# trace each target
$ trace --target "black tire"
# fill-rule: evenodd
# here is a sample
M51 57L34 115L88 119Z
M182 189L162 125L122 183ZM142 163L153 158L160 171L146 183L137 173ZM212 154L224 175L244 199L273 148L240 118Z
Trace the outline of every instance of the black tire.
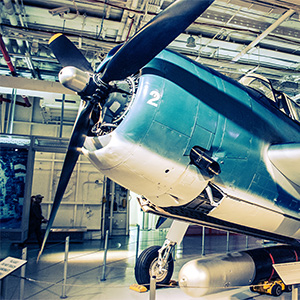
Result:
M274 296L280 296L282 293L282 289L281 285L277 284L276 284L272 287L271 292L271 294Z
M285 292L292 292L293 287L291 286L293 285L286 285L285 288Z
M143 251L138 258L138 259L135 266L135 276L137 283L142 285L146 285L150 283L150 271L151 269L154 265L158 258L158 250L162 247L158 246L151 246ZM167 266L165 267L166 271L156 276L156 283L159 284L167 284L169 283L173 273L174 267L174 262L171 254L170 253Z

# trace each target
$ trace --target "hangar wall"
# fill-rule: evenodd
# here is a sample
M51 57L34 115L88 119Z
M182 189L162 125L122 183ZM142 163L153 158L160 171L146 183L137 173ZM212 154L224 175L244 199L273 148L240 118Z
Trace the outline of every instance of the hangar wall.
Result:
M32 185L30 184L25 201L30 201L30 195L41 194L45 197L42 203L42 210L45 218L49 218L50 213L67 145L77 113L80 101L78 95L68 95L0 87L0 97L1 135L21 135L29 138L34 137L33 147L34 155ZM54 227L67 228L86 228L85 238L97 239L103 237L103 230L110 229L111 234L128 234L129 214L127 207L127 195L121 187L116 186L112 194L110 190L106 190L107 194L108 205L103 205L104 176L82 155L80 155L54 223ZM110 198L114 198L115 208L110 212ZM56 144L55 141L63 141L62 145ZM28 209L26 218L30 217ZM108 221L113 214L112 222ZM28 98L24 102L24 94ZM59 122L63 117L63 123Z
M13 101L11 94L2 94L0 89L1 98L7 101L1 101L0 110L1 108L1 133L8 133L24 135L29 135L49 137L54 137L69 138L75 118L76 118L77 110L79 106L79 101L75 103L72 108L68 107L64 108L63 127L60 123L61 115L61 102L56 100L61 100L62 96L58 94L49 94L48 99L52 99L52 102L46 102L45 98L27 96L28 100L31 105L30 107L25 107L21 105L24 102L21 95L17 95L16 102L20 104L16 104L13 117L10 115L12 108L11 102L5 102L8 101Z
M81 155L76 165L65 193L58 213L54 222L54 226L77 227L85 226L90 230L100 230L101 211L103 192L103 184L104 176L89 163L86 158ZM32 191L32 195L41 194L45 196L42 203L42 209L45 217L49 219L52 204L55 194L65 154L59 153L35 152L35 158Z

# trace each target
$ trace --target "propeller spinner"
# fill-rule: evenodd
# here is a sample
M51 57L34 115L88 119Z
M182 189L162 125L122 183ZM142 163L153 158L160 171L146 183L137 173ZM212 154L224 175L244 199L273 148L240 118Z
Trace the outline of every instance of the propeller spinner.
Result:
M58 60L63 67L68 67L69 75L66 75L66 69L60 76L61 82L70 88L78 92L86 103L80 112L75 123L64 162L53 204L48 224L46 229L42 246L37 259L38 261L43 250L59 206L83 145L89 128L89 120L94 109L97 104L103 105L108 97L111 88L109 84L112 81L124 79L129 76L136 73L145 65L150 61L202 14L211 4L215 0L199 0L195 1L187 0L177 0L166 9L149 22L136 34L124 44L119 49L107 64L102 74L88 75L93 71L90 64L82 54L68 38L61 34L54 35L49 42L50 47Z

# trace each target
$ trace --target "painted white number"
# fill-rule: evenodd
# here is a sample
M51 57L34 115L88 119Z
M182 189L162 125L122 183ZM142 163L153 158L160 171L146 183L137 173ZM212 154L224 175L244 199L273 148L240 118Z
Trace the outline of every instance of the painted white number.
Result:
M152 98L147 101L147 104L149 104L155 107L159 106L158 105L157 101L160 100L160 96L159 92L155 91L151 91L150 94L153 98Z

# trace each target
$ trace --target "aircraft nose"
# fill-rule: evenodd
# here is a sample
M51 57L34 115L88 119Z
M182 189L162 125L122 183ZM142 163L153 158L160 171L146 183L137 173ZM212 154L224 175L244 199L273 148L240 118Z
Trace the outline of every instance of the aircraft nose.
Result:
M85 143L84 144L84 148L92 152L103 148L109 144L111 140L111 134L107 134L109 135L105 135L97 137L86 137Z

